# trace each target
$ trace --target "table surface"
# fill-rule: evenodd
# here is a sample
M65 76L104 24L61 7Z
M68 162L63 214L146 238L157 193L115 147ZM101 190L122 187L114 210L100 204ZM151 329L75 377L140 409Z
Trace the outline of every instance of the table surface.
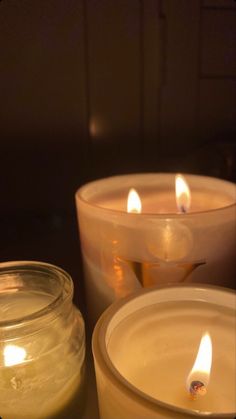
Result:
M97 398L96 382L94 368L93 360L91 351L90 338L87 343L86 366L86 400L85 411L82 419L99 419L98 403Z

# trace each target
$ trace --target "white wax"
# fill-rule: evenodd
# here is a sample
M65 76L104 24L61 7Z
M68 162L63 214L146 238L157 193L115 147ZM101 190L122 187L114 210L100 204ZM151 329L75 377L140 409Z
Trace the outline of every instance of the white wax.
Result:
M235 316L233 310L214 305L201 302L181 302L160 303L140 310L128 316L116 326L109 336L108 351L111 360L119 372L132 384L137 388L156 399L174 406L201 412L228 413L236 412L236 343ZM202 336L207 330L210 334L213 346L213 362L210 380L206 395L195 400L191 400L187 391L186 380L195 360L197 350Z
M52 297L50 295L32 292L30 293L20 292L13 290L12 292L1 294L0 292L0 321L18 320L20 318L36 313L40 310L44 308L52 301Z
M68 344L68 336L62 332L62 321L60 317L52 319L47 325L42 324L42 328L35 333L22 335L19 328L19 337L15 340L3 341L1 335L0 358L0 416L4 419L65 419L77 417L77 412L72 409L78 409L78 397L81 397L83 373L82 368L84 353L81 353L79 359L77 354L72 353ZM0 298L0 321L15 320L36 312L46 307L52 299L48 294L21 291L5 293ZM16 365L6 366L4 360L4 347L10 344L18 346L26 351L26 357L24 361Z
M175 191L170 189L164 190L161 189L157 190L148 190L138 191L142 204L142 213L147 214L174 214L179 212L176 204ZM230 205L235 201L229 193L222 191L218 191L193 189L191 193L191 205L188 212L190 213L194 212L205 211L222 208ZM104 196L99 199L98 204L100 207L113 210L123 211L127 211L127 203L128 189L125 194L123 192L122 196Z

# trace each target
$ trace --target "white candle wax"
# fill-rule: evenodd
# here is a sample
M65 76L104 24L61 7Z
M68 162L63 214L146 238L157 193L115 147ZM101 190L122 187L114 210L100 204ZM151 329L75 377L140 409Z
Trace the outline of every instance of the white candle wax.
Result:
M141 286L149 286L174 282L204 282L228 286L233 286L236 273L235 259L236 235L236 185L222 180L200 176L185 175L191 191L191 207L187 214L179 214L175 200L175 176L171 174L140 174L114 177L93 182L81 188L76 196L82 251L85 270L85 282L89 312L93 324L106 306L117 298L128 294ZM126 213L128 192L132 187L136 189L142 201L142 214Z
M236 410L236 345L235 314L236 300L234 295L224 289L184 287L179 286L137 294L114 305L106 311L97 324L93 339L93 348L100 405L101 419L162 418L189 418L197 412L201 417L218 415L221 419L226 417L234 418ZM190 396L187 385L187 379L194 363L201 337L207 330L211 337L213 348L213 360L209 382L206 395L193 400Z
M2 282L0 276L0 416L4 419L62 419L75 418L82 412L83 404L84 359L85 351L84 344L77 340L78 350L71 349L72 332L83 335L83 321L76 309L72 313L64 303L64 308L67 318L64 318L59 306L53 311L55 304L55 297L48 292L38 291L29 286L25 286L21 279L22 273L20 270L19 281L16 273L5 275ZM53 282L53 278L47 278L47 284L57 291L57 284ZM32 263L33 269L37 269L36 264ZM44 264L43 266L52 266Z
M175 192L174 188L168 188L167 186L166 190L156 190L152 188L142 191L137 191L142 198L142 212L146 214L174 214L178 213L178 209L176 205ZM232 204L232 196L225 191L203 190L198 189L195 187L191 196L191 205L188 212L192 213L200 211L207 211L228 206ZM126 205L127 197L124 193L120 196L102 197L101 201L96 204L110 210L126 211Z
M108 352L115 366L124 377L137 388L155 398L175 406L203 412L227 413L236 411L236 366L235 333L233 333L235 325L235 319L233 310L223 309L216 306L199 302L183 303L185 302L155 305L139 311L123 321L119 328L115 329L109 341ZM214 362L211 376L206 396L193 401L187 392L187 378L193 364L201 337L205 330L209 331L212 341Z

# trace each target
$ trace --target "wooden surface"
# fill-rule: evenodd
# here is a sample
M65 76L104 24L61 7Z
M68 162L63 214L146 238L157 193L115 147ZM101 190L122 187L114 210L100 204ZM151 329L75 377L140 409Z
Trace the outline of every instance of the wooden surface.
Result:
M86 403L84 415L82 419L99 419L98 401L97 398L96 382L95 377L93 361L89 343L88 345L87 343L87 358L86 363L87 361L86 380L87 380L86 387L87 385L86 392Z

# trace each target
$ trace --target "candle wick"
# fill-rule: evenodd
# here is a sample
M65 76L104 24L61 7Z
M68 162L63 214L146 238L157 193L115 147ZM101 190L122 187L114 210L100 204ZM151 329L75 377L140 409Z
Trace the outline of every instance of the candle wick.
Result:
M206 387L204 383L198 380L194 381L192 381L189 388L190 395L192 400L196 400L198 397L199 396L204 396L206 393Z
M186 213L187 211L184 205L181 205L180 208L180 212L182 213Z

